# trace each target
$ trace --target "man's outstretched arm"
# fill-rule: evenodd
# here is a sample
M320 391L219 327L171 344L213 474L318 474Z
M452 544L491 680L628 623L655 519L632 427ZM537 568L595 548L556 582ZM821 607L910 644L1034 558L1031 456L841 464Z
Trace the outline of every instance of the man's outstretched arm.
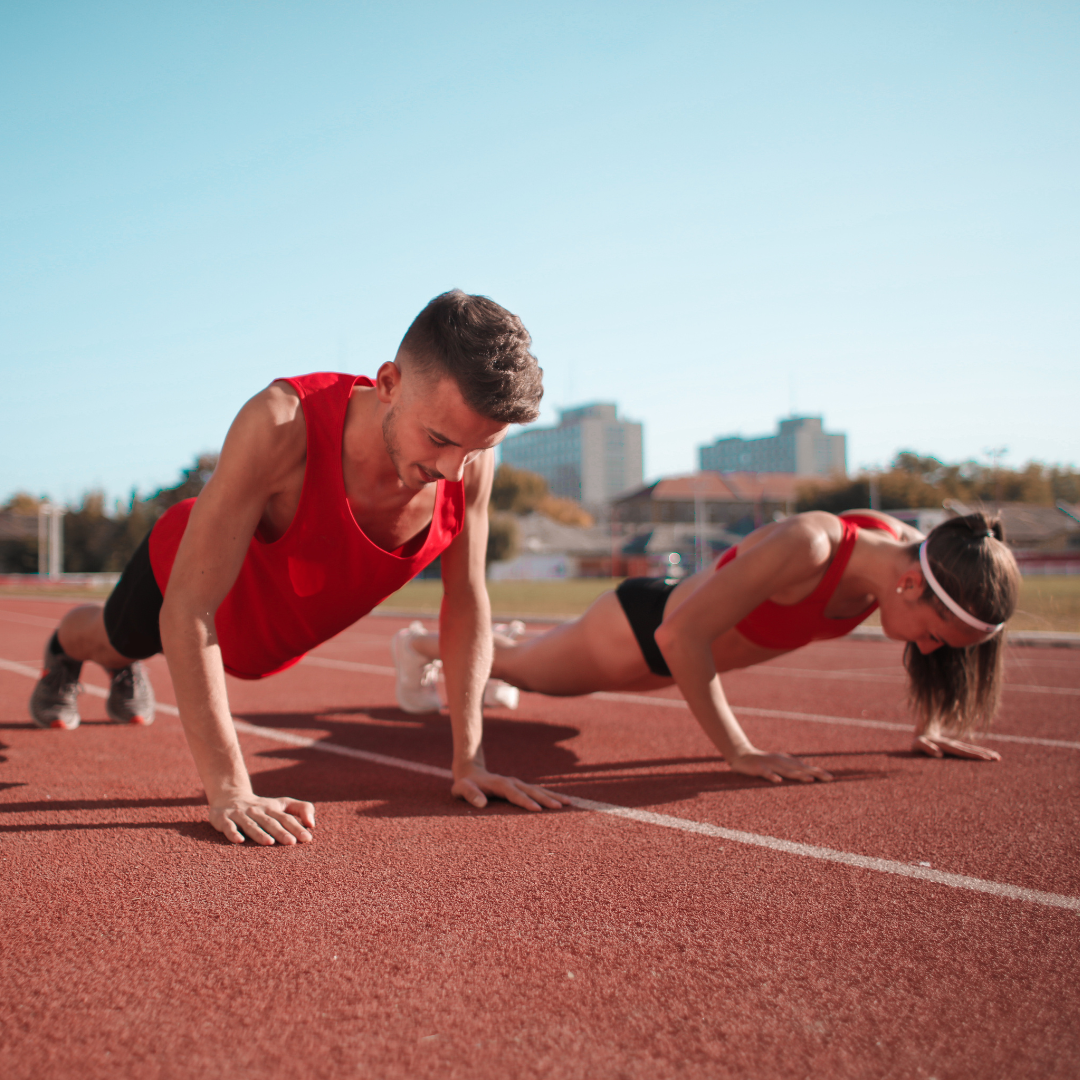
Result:
M453 794L480 808L486 805L488 794L501 797L527 809L557 808L567 801L539 786L487 772L482 745L482 699L492 660L490 605L485 582L485 566L488 529L488 505L494 469L492 450L486 452L465 468L466 515L463 529L443 554L441 563L444 593L440 617L440 643L453 735Z
M193 508L167 587L160 615L161 636L187 741L207 794L212 825L234 843L242 843L246 836L261 844L305 842L313 838L308 830L314 827L314 806L296 799L256 797L242 757L228 703L223 665L214 622L217 609L236 579L249 544L270 499L280 490L290 469L304 464L303 418L298 403L279 387L271 387L247 403L231 426L217 468Z

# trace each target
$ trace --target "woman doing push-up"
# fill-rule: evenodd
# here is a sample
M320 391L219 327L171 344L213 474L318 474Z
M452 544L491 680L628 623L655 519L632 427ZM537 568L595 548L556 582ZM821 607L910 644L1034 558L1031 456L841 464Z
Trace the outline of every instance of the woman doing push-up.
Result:
M785 778L807 782L832 779L828 773L789 755L758 750L745 735L725 697L719 675L752 666L815 641L844 636L879 608L883 633L907 644L904 655L915 717L915 749L938 758L945 754L994 761L998 754L963 739L972 729L990 722L999 701L1003 662L1003 627L1017 605L1020 574L997 521L978 513L945 521L926 537L898 519L873 511L850 511L839 516L815 510L762 526L723 554L715 566L676 583L654 578L632 578L597 599L580 618L527 640L496 633L491 677L521 689L557 696L582 695L597 691L639 691L677 684L699 724L734 771L778 782ZM438 707L431 685L431 662L439 657L438 637L415 624L393 639L400 705L411 712Z

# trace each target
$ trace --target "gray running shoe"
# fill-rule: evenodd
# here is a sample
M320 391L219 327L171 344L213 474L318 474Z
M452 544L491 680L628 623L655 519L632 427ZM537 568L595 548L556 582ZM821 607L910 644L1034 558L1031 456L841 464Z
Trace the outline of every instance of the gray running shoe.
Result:
M79 726L81 719L77 705L77 697L80 690L79 679L83 662L68 657L62 650L55 632L46 646L43 673L33 692L30 702L30 713L35 724L41 728L57 728L71 731Z
M141 662L135 661L128 667L113 672L110 690L106 703L106 713L113 723L147 726L153 723L156 703L152 686Z

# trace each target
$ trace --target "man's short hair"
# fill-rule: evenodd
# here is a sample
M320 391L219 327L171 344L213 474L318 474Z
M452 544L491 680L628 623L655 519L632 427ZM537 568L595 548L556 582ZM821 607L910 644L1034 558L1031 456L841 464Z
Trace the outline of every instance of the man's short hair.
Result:
M433 298L412 323L399 346L409 356L411 369L420 373L453 378L468 406L476 413L502 423L527 423L537 420L542 392L542 370L529 350L532 339L519 318L487 297L467 294L457 288Z

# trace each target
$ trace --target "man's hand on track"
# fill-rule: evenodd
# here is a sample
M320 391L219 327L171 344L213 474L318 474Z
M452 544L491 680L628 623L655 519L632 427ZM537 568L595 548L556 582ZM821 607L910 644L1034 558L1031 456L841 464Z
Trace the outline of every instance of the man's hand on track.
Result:
M276 843L286 845L310 842L314 837L309 830L315 828L315 810L311 803L288 798L268 798L253 795L235 798L224 804L210 806L210 823L232 843L241 844L248 838L261 845L268 846Z
M456 778L451 790L453 795L466 801L475 807L482 808L487 805L486 795L496 796L528 810L539 811L544 808L556 809L569 804L569 800L564 796L551 792L540 786L527 784L514 778L491 773L475 764Z
M832 775L823 769L806 764L796 757L781 753L769 753L753 750L739 756L729 763L732 770L745 775L760 777L773 783L780 783L785 779L808 783L819 781L827 782L833 779Z
M995 751L988 748L939 735L925 735L917 735L913 744L913 751L937 758L953 756L971 760L994 761L1001 761L1001 755Z

